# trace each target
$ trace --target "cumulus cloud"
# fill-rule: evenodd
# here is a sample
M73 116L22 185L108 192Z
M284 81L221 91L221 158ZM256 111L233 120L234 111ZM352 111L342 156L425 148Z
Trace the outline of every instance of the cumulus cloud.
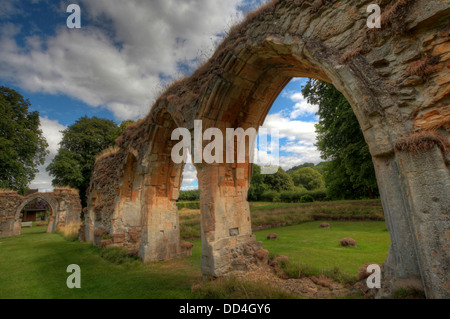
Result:
M288 141L300 140L304 143L312 146L316 141L315 122L309 122L298 120L292 120L288 117L283 116L281 112L273 114L267 115L263 127L269 129L273 129L278 130L280 139L286 138Z
M317 113L319 109L318 105L315 105L308 103L301 92L295 92L289 94L289 98L295 103L291 111L290 116L291 119L295 119L301 116L305 116L312 115Z
M183 174L183 178L181 188L181 190L191 190L196 189L199 187L191 185L194 184L197 180L197 172L195 167L192 162L192 157L190 153L190 151L186 159L186 163L184 167Z
M82 17L83 21L81 29L68 29L65 25L57 27L53 36L32 36L26 37L23 45L19 45L16 38L20 31L20 24L2 23L0 37L0 65L2 70L0 77L30 91L52 94L64 94L78 99L93 107L103 106L112 111L118 120L142 117L148 112L151 104L161 90L160 78L172 78L180 74L180 64L186 69L194 68L200 57L207 59L225 31L236 21L242 17L242 12L238 9L244 0L213 1L205 0L178 1L112 0L80 0L83 6ZM7 14L18 13L18 2L1 0L7 4ZM64 5L58 10L65 10Z
M256 150L256 158L261 160L262 163L269 163L274 164L278 163L285 170L298 165L308 162L317 163L321 162L320 153L315 145L316 141L315 122L310 122L298 120L293 120L289 117L282 114L285 112L277 112L279 113L269 114L266 118L263 127L267 129L270 134L278 133L279 145L278 158L277 160L276 155L270 147L272 143L268 142L268 152L263 152L259 149ZM262 136L259 134L258 139Z
M56 155L58 151L60 142L63 136L61 132L67 128L61 124L57 121L51 120L47 117L40 117L41 129L46 140L49 146L48 148L49 154L46 158L44 165L38 167L40 173L37 173L35 178L29 187L32 189L38 189L42 192L48 192L53 190L52 179L46 171L46 167L50 164Z

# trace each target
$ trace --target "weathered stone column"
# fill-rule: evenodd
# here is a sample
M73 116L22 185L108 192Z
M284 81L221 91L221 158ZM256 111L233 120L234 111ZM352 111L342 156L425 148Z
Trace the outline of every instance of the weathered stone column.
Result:
M400 179L403 185L405 203L408 210L409 221L412 226L412 234L417 252L419 256L418 263L427 298L450 298L450 280L449 276L450 264L450 174L446 163L445 150L441 150L437 145L430 148L421 146L420 141L416 143L417 150L397 150L397 155L400 171Z
M178 197L178 191L173 188L173 179L170 183L166 183L167 178L172 172L167 161L159 163L155 163L152 169L153 174L148 174L145 179L145 184L142 196L141 210L143 215L141 245L140 243L139 254L144 262L166 260L180 257L180 235L178 210L176 204L176 200ZM173 171L179 178L180 170Z
M202 250L201 270L204 276L218 277L237 271L243 271L251 269L256 262L253 255L255 251L261 248L262 244L257 242L252 232L250 210L247 200L247 194L249 186L248 164L214 164L197 167L201 202Z
M402 288L416 288L422 290L423 288L414 239L412 234L408 211L405 206L403 195L402 184L399 178L400 174L394 153L389 156L383 157L374 157L373 161L377 177L378 184L387 227L391 238L391 243L386 261L383 265L383 269L382 288L377 295L378 298L390 297L391 293L396 290Z

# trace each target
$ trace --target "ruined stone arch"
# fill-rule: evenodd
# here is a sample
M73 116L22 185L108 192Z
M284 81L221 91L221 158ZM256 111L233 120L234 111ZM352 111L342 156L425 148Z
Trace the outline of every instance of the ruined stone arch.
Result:
M53 192L43 193L37 193L24 197L20 195L15 191L7 190L0 191L0 237L20 236L21 232L21 210L29 203L38 198L44 199L49 205L51 210L47 232L49 233L53 232L57 229L66 235L77 233L80 226L81 220L81 204L78 191L67 187L56 187Z
M59 204L56 198L55 198L49 194L43 193L35 193L24 198L23 202L20 205L17 209L15 216L17 221L21 218L20 214L24 207L31 202L36 199L42 199L47 202L51 209L49 219L49 223L47 228L47 232L52 233L57 227L59 216Z
M332 83L349 101L357 117L372 155L386 220L392 243L383 270L384 281L382 295L402 286L404 282L422 285L428 298L448 298L450 290L448 274L449 262L449 188L450 182L448 148L450 108L449 76L450 4L442 1L410 0L383 2L382 29L368 30L366 9L370 1L311 1L292 0L288 1L273 1L256 12L250 14L245 21L231 29L227 38L218 47L213 56L190 77L175 83L160 96L145 119L127 129L117 142L121 150L135 149L145 172L142 209L144 220L140 254L144 261L171 257L158 255L161 250L169 251L166 238L161 235L161 219L153 220L157 216L169 216L175 198L170 180L170 129L184 127L192 131L196 119L203 121L203 130L212 127L221 129L259 127L275 99L292 77L310 77ZM253 268L257 263L253 255L261 246L252 235L249 207L246 199L251 171L251 164L214 164L196 163L201 195L202 229L202 273L216 277ZM173 230L171 240L179 243L179 234Z
M143 160L147 165L142 197L143 201L143 229L141 243L139 251L141 258L145 261L165 260L180 257L182 253L180 239L179 217L176 202L178 198L182 180L182 173L184 164L175 164L171 159L171 151L173 144L171 140L171 135L173 130L178 127L169 112L166 109L154 110L154 125L151 131L152 138L149 140L147 150L144 154Z
M145 123L139 122L128 127L128 132L134 132L132 140L120 140L116 141L121 147L99 157L96 162L90 188L87 213L88 217L85 223L85 239L103 247L114 246L121 246L138 253L143 261L165 260L190 255L190 248L180 242L179 218L176 203L181 185L184 163L176 164L170 160L172 146L171 135L173 130L178 126L166 108L162 108L152 113L152 122Z

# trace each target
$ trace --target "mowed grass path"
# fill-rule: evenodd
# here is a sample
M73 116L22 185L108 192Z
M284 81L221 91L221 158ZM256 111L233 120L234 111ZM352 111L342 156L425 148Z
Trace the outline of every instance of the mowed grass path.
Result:
M357 274L359 267L365 263L376 263L381 264L385 261L390 243L389 231L387 231L385 222L378 221L362 222L347 222L329 221L331 229L322 229L318 226L324 221L317 221L286 227L255 232L258 241L263 241L263 247L273 254L284 255L289 257L292 263L299 263L323 269L332 269L336 267L349 274ZM356 240L358 247L344 247L340 246L340 239L350 237ZM276 233L278 236L278 240L267 240L266 238L269 233Z
M192 284L201 280L200 263L201 249L199 244L194 247L194 256L188 259L154 263L150 265L144 265L139 262L135 262L131 264L117 265L109 262L100 256L97 248L88 243L72 242L67 241L59 234L45 234L45 227L34 227L29 229L22 229L22 237L0 239L0 298L78 298L147 298L151 299L166 298L191 298L191 288ZM68 289L66 283L67 278L71 274L66 272L66 267L71 264L78 264L81 269L81 289Z
M0 239L0 298L81 298L136 298L161 299L193 298L191 291L192 285L201 282L200 262L201 254L201 245L199 240L194 241L194 249L192 258L146 264L142 264L138 261L121 265L114 264L102 258L99 253L99 249L88 243L72 242L66 241L60 234L45 234L45 227L23 228L21 237ZM384 222L331 222L332 229L319 229L320 222L310 222L304 224L255 232L257 239L263 242L263 247L273 254L286 255L294 262L299 262L315 267L329 269L335 266L346 272L354 274L360 265L367 262L383 263L388 250L389 235L385 228ZM65 271L69 264L78 264L81 268L81 289L68 289L65 282L70 274ZM344 248L339 246L339 240L344 237L353 237L358 243L358 248ZM280 238L276 241L266 241L266 234L276 232Z

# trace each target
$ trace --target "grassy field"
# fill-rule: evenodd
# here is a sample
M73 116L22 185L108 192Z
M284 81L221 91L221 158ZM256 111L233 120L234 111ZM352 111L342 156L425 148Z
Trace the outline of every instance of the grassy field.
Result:
M380 200L354 200L350 201L316 202L310 203L281 203L251 202L250 205L252 224L254 230L283 226L296 225L317 220L352 221L384 221L384 215ZM200 210L196 209L180 209L180 219L181 235L183 239L190 240L199 239L201 234L200 225Z
M263 247L273 254L283 255L288 256L293 264L299 263L315 267L321 269L330 269L337 267L342 271L353 275L357 274L359 266L365 263L375 263L382 264L386 258L387 252L390 242L389 234L387 230L384 222L373 221L365 222L338 222L330 221L331 229L322 229L318 226L323 222L310 222L292 226L255 232L258 241L262 241ZM340 239L350 237L356 240L358 247L344 247L340 246ZM266 240L267 234L274 232L278 235L278 240Z
M87 243L73 242L66 241L60 234L45 234L45 227L23 228L21 237L0 239L0 298L170 298L192 298L190 287L201 279L200 266L201 247L198 243L194 248L194 257L189 259L155 263L148 265L143 265L138 261L120 265L114 264L101 257L98 249ZM81 289L68 289L66 285L67 278L70 274L65 272L68 264L78 264L81 269Z
M125 259L123 264L112 263L105 258L115 252L102 251L88 243L65 240L60 234L45 234L46 227L23 228L21 237L0 239L0 298L160 298L195 298L200 297L191 292L191 287L201 282L200 262L201 254L201 245L199 240L194 240L193 257L184 259L146 264L134 259ZM348 274L355 275L359 266L367 262L383 263L388 250L389 238L384 222L376 221L357 222L353 221L329 221L332 225L331 229L320 229L318 220L296 225L259 231L255 232L257 239L263 242L263 247L269 250L272 255L287 255L293 264L300 263L318 269L329 269L337 267ZM65 282L70 274L65 271L69 264L78 264L81 268L81 289L68 289ZM249 294L254 298L284 298L285 295L256 287L247 287L246 295L253 289L254 294ZM352 237L359 243L357 248L345 248L339 246L339 240L344 237ZM267 233L277 232L279 240L274 241L266 240ZM235 292L220 292L234 298L240 298Z

